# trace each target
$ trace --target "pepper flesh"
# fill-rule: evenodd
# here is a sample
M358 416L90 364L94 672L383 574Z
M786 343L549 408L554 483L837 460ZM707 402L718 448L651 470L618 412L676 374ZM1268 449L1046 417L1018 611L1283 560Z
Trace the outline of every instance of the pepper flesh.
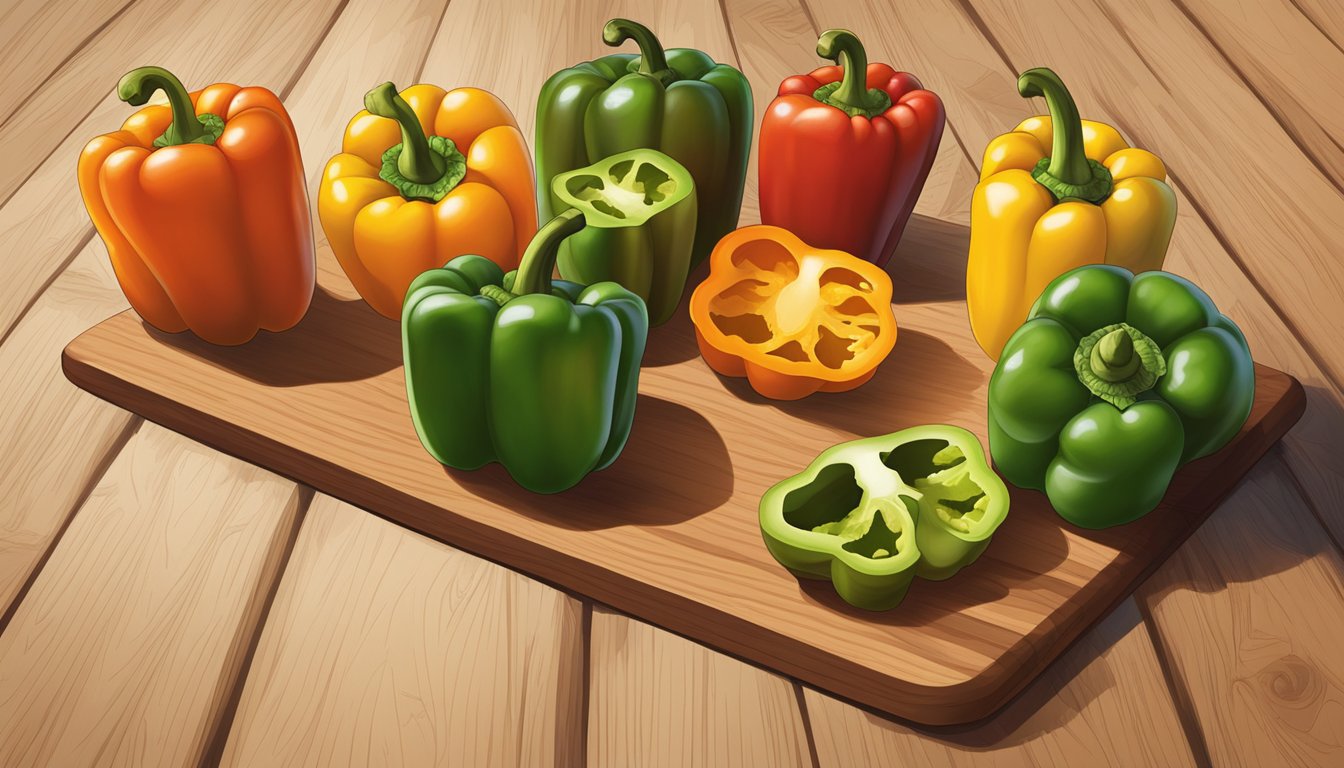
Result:
M701 50L685 48L664 49L655 35L645 26L626 19L611 19L603 29L603 42L614 47L631 40L639 46L639 54L613 54L558 71L543 84L537 103L535 146L539 206L543 219L566 207L552 195L551 181L556 175L596 163L611 155L638 148L658 149L685 167L693 177L697 191L697 214L691 267L703 262L718 240L737 226L743 194L754 120L751 87L739 69L716 62Z
M319 188L318 213L332 250L356 290L371 307L388 318L399 319L407 288L418 275L464 253L485 256L505 270L514 269L536 228L534 185L529 151L508 107L491 93L475 88L445 89L422 83L398 92L390 82L369 91L365 107L347 125L341 152L328 162Z
M155 90L165 90L170 104L145 106L125 121L121 130L90 140L78 160L78 181L85 206L106 247L119 283L132 307L148 324L168 333L190 330L211 344L234 345L249 341L258 330L283 331L296 325L307 311L315 285L314 248L302 162L292 123L278 98L269 89L220 83L189 94L173 74L156 67L142 67L127 74L118 86L119 97L134 105L144 105Z
M852 32L830 29L818 40L817 53L838 63L784 79L764 116L761 129L759 171L761 222L787 229L814 246L840 250L882 266L892 257L935 158L946 120L939 96L923 88L916 77L881 63L867 64L864 49Z
M784 229L762 225L740 229L721 240L711 256L711 275L694 290L689 307L702 357L715 371L725 376L746 377L758 393L776 399L798 399L818 391L837 392L850 390L868 381L896 343L897 327L890 305L892 290L889 276L874 265L838 251L814 249Z
M1048 285L1026 321L1008 341L988 386L990 449L997 469L1011 484L1044 491L1058 514L1081 527L1102 528L1129 522L1151 511L1161 501L1175 472L1185 463L1217 451L1233 438L1248 417L1254 397L1254 367L1243 335L1200 288L1181 277L1157 270L1135 275L1117 266L1090 265L1067 272Z
M933 580L947 579L979 557L1008 512L1008 490L988 466L978 440L964 429L942 425L930 425L837 445L823 452L802 472L771 487L760 501L760 522L763 538L772 555L799 578L832 580L838 594L850 604L871 610L886 610L900 603L915 576Z
M531 243L518 270L505 275L494 262L476 255L464 255L419 276L410 286L402 317L402 338L408 401L414 425L424 447L441 464L468 471L498 460L519 485L538 493L553 493L572 487L590 472L605 468L617 458L627 439L634 416L640 364L647 335L647 314L641 299L612 281L586 286L550 279L560 242L585 226L581 212L570 209L543 226Z
M1033 301L1053 279L1075 267L1106 262L1137 272L1161 269L1176 219L1176 198L1166 182L1166 167L1156 155L1131 146L1108 124L1080 119L1066 88L1054 73L1044 68L1025 71L1018 82L1022 96L1045 95L1051 115L1028 118L1011 132L995 138L986 148L971 208L971 236L967 268L967 308L973 332L984 353L997 360L1009 336L1025 321Z
M655 150L639 149L614 155L588 167L557 175L552 181L552 195L562 206L581 210L588 225L562 243L558 266L562 278L583 284L611 280L619 283L644 299L653 325L664 323L675 312L685 286L694 243L697 192L689 172L675 160Z

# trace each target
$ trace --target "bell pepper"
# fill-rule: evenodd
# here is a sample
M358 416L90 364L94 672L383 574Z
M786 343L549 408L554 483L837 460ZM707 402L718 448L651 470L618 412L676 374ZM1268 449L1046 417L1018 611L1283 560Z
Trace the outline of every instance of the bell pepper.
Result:
M711 255L709 276L692 293L690 313L701 355L712 369L724 376L747 377L754 390L765 397L784 400L798 399L818 391L839 392L853 389L868 381L896 343L897 327L891 308L892 288L889 276L876 266L839 251L812 248L785 229L760 225L739 229L722 239Z
M1218 450L1234 437L1248 418L1254 397L1254 369L1247 342L1235 323L1220 313L1205 292L1182 277L1156 270L1137 275L1112 265L1088 265L1068 272L1051 282L1030 312L1030 319L1011 336L990 380L988 396L991 455L1000 474L1016 486L1044 491L1060 516L1084 528L1102 528L1129 522L1151 511L1161 499L1178 467Z
M551 279L561 241L584 228L584 214L571 208L544 225L529 244L518 270L505 275L496 263L477 255L464 255L417 277L410 287L402 316L402 337L408 400L415 427L424 447L441 464L468 471L498 460L520 486L538 493L553 493L572 487L590 472L610 466L626 444L634 414L640 365L649 325L642 300L613 281L586 286Z
M691 267L701 263L721 237L737 227L753 130L753 103L749 83L740 71L726 64L717 64L702 51L691 49L664 49L652 32L641 24L623 19L613 19L604 26L603 41L613 47L632 39L639 45L640 54L613 54L557 72L542 87L537 105L536 148L538 199L543 219L565 208L563 202L552 195L552 179L558 174L588 166L610 155L637 148L655 148L676 160L692 174L697 191L697 219Z
M590 166L554 176L551 193L560 206L581 210L587 225L562 243L558 263L561 277L582 284L604 281L616 281L644 299L653 326L667 321L677 307L686 283L694 240L697 195L690 173L673 159L655 150L638 149L616 154Z
M1075 104L1061 80L1050 69L1038 68L1023 72L1017 84L1022 97L1044 96L1050 115L1027 118L1011 132L994 138L986 148L971 208L971 235L967 268L967 306L974 337L987 355L996 360L1009 336L1023 323L1033 302L1054 278L1081 265L1107 263L1138 272L1161 270L1176 218L1176 198L1166 182L1166 168L1159 158L1146 150L1129 147L1113 126L1080 118Z
M946 580L979 557L1009 510L1009 491L988 465L978 439L960 427L927 424L882 436L842 443L823 452L803 472L778 483L763 494L758 511L764 543L777 561L800 579L829 579L845 602L870 610L885 610L900 604L915 576L932 580Z
M416 276L464 253L485 256L505 270L513 269L537 226L529 150L507 106L490 92L474 88L447 90L428 84L414 85L398 94L394 85L386 82L366 94L365 107L348 123L341 153L329 160L319 189L318 214L335 256L357 291L370 306L387 318L399 319L406 290Z
M169 104L148 106L132 114L119 131L94 138L84 149L78 161L78 180L84 205L106 247L119 283L132 307L149 324L169 334L189 330L210 343L233 346L250 340L258 330L283 331L296 325L308 310L315 283L315 260L304 173L293 125L279 99L269 89L220 83L190 94L175 76L159 67L141 67L126 74L118 84L119 99L142 107L156 90L165 91Z
M784 80L764 117L761 130L759 168L761 223L786 228L814 246L845 251L883 267L895 250L934 161L945 124L944 108L938 96L923 88L915 76L880 63L868 64L864 47L852 32L833 28L819 37L817 54L838 63Z

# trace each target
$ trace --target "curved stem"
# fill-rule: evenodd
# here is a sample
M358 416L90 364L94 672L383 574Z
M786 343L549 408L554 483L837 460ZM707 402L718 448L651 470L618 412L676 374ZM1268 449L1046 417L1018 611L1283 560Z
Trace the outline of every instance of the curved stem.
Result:
M156 91L162 90L167 97L172 115L171 133L176 139L175 143L192 143L201 141L207 134L206 128L197 116L189 94L179 79L166 69L154 66L147 66L134 69L123 76L118 84L118 98L134 106L143 106Z
M586 223L584 216L579 210L570 208L542 226L530 242L522 258L512 289L514 295L535 294L549 294L551 290L552 275L557 261L559 247L563 240L583 229Z
M867 61L866 52L862 44L854 33L843 29L831 29L822 34L817 43L816 51L819 56L836 62L844 70L840 86L831 95L832 99L855 108L864 108L868 106L868 90L866 85L867 69Z
M1019 93L1024 97L1044 96L1051 119L1053 136L1051 154L1047 171L1053 177L1069 184L1081 185L1089 183L1093 176L1084 147L1081 119L1074 101L1060 78L1049 68L1034 68L1021 73L1018 82Z
M663 47L652 31L637 22L620 18L616 18L608 21L603 30L603 41L610 46L618 46L624 41L633 39L640 49L641 63L639 70L642 74L656 75L669 69Z
M441 178L446 170L445 160L430 149L428 139L418 118L410 106L391 82L385 82L368 92L365 97L365 107L371 114L394 120L399 124L402 135L402 150L397 162L397 169L406 179L421 184L430 184Z

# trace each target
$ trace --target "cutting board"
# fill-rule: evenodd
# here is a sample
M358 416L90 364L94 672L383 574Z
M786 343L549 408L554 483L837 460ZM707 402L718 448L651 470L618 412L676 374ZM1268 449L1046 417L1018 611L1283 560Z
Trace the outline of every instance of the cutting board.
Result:
M299 327L282 334L263 334L241 348L214 347L188 334L165 334L148 327L131 311L116 315L75 339L63 353L64 370L74 383L109 401L236 457L256 463L418 531L847 699L923 724L954 724L980 719L1001 707L1181 544L1304 410L1301 384L1281 371L1256 365L1256 397L1250 420L1228 447L1181 470L1160 508L1134 524L1102 532L1079 530L1060 520L1041 494L1013 489L1010 514L981 558L948 582L916 581L901 607L881 614L850 608L823 582L801 583L774 562L762 543L757 524L757 500L770 485L803 469L820 451L836 443L935 421L963 425L986 441L986 388L992 366L970 337L961 283L965 229L917 218L896 258L898 342L871 382L850 393L816 395L798 402L772 402L757 396L743 380L720 378L700 360L686 312L651 334L631 439L617 463L558 496L538 496L517 487L497 464L472 472L445 469L424 453L406 408L398 326L361 303L324 249L314 305Z

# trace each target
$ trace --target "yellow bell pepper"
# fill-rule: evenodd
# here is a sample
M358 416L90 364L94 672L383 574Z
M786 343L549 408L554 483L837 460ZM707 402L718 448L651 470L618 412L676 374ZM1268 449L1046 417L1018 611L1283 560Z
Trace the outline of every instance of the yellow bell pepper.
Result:
M1025 320L1034 301L1054 278L1081 265L1104 263L1118 265L1136 273L1161 269L1176 219L1176 199L1166 180L1166 168L1159 158L1146 150L1129 147L1116 129L1104 123L1082 120L1063 82L1050 69L1034 68L1020 75L1018 86L1023 97L1043 96L1051 114L1026 119L1011 132L997 137L986 148L971 208L971 232L967 271L967 306L976 342L996 361L1008 339Z
M411 281L426 270L438 268L457 256L473 253L488 258L506 272L515 268L536 229L535 187L529 151L510 111L501 100L484 90L464 87L450 91L428 84L414 85L398 94L392 83L384 83L366 94L365 107L348 123L341 152L327 163L318 196L319 219L333 251L352 284L368 304L388 318L400 319L403 300Z

